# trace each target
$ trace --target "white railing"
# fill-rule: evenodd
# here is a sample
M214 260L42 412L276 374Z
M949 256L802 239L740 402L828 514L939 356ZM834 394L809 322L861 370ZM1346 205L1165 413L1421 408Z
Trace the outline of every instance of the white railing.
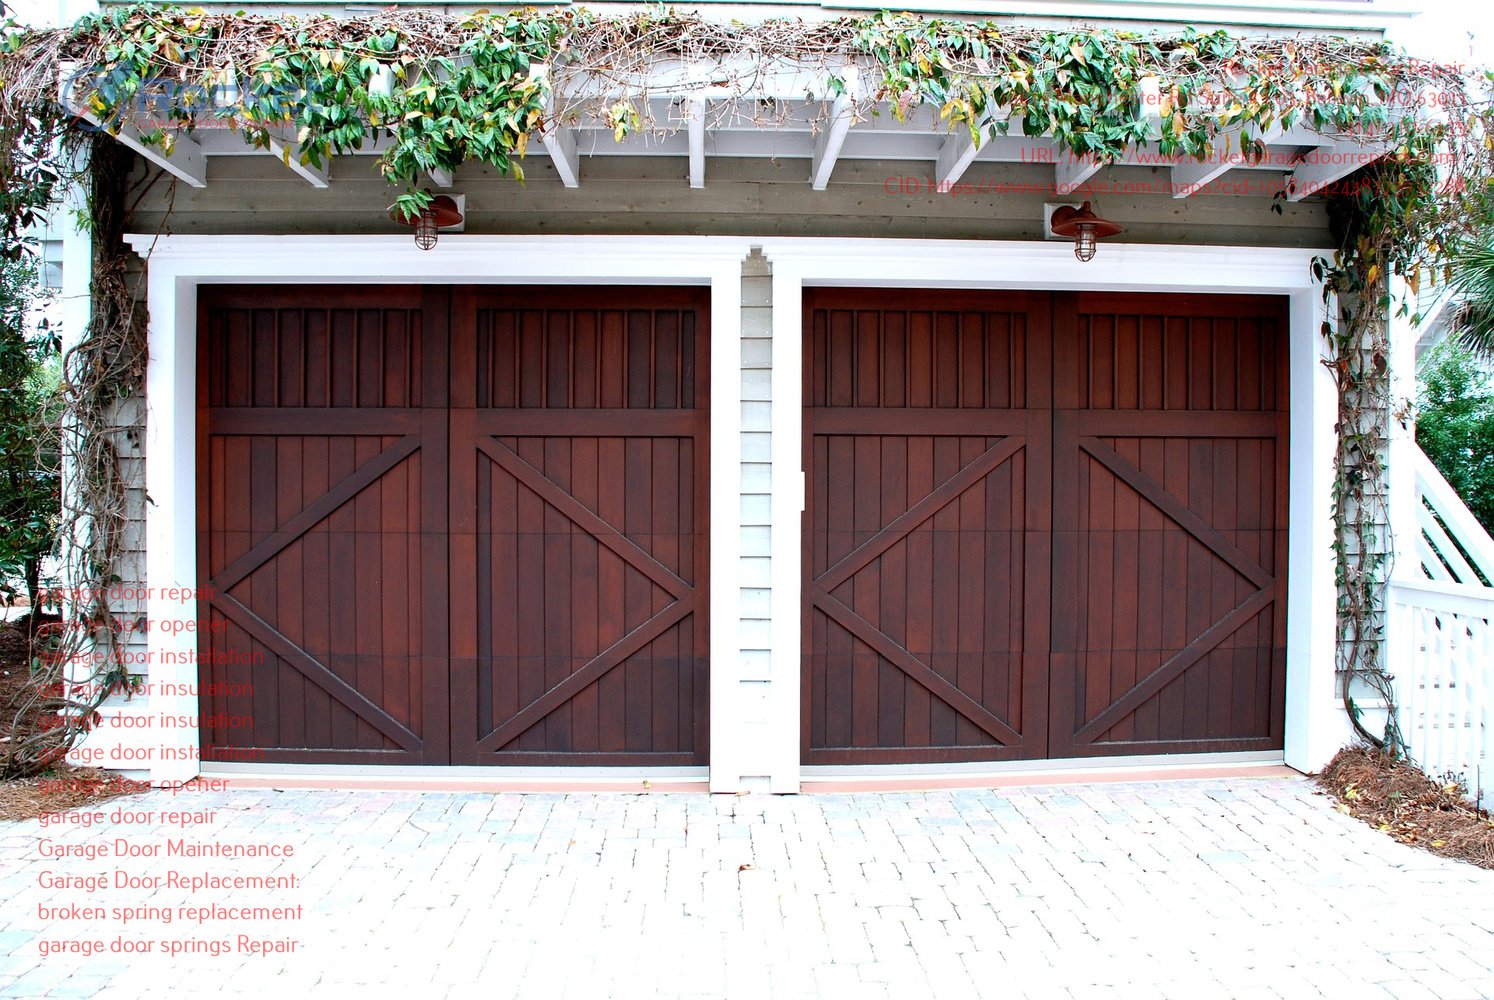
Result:
M1453 776L1466 782L1471 796L1487 806L1494 801L1494 586L1494 541L1419 448L1407 449L1415 464L1414 525L1394 525L1399 532L1414 530L1414 542L1400 549L1415 558L1415 568L1402 563L1387 589L1387 667L1394 680L1400 728L1410 755L1432 777Z
M1494 605L1489 588L1447 583L1399 581L1389 585L1387 666L1393 678L1401 730L1411 757L1432 777L1454 776L1466 782L1470 795L1486 806L1494 801L1494 707L1491 703L1491 670L1494 666Z
M1426 578L1436 581L1460 583L1475 586L1494 584L1494 541L1420 448L1409 449L1415 465L1416 557Z

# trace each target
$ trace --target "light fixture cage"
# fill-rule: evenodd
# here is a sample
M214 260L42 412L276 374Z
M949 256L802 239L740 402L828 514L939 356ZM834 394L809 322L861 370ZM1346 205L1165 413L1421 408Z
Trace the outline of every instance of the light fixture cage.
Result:
M422 211L414 227L414 237L416 245L422 250L428 251L434 248L437 244L439 236L439 227L437 223L437 215L434 209L428 208Z
M416 216L405 215L397 209L391 209L390 217L393 221L414 227L414 236L417 247L425 252L432 249L437 245L440 229L460 225L465 219L455 200L448 195L434 195L429 204Z
M1063 205L1054 210L1050 218L1049 227L1055 235L1073 238L1075 242L1075 257L1083 263L1093 259L1097 251L1097 240L1124 233L1124 227L1114 222L1099 217L1091 210L1090 202L1086 201L1077 209L1071 205Z
M1075 237L1075 257L1082 262L1087 262L1093 259L1097 251L1097 237L1094 227L1082 224L1078 227Z

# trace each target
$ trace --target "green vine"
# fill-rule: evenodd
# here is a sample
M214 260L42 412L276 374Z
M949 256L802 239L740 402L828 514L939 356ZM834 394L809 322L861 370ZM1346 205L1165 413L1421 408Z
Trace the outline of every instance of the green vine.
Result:
M454 18L427 12L392 12L369 18L278 19L136 4L89 15L68 31L7 30L0 63L14 102L50 101L60 70L74 105L110 131L147 117L142 140L170 151L178 135L209 127L234 129L254 148L278 145L312 167L382 137L378 168L390 181L411 186L395 205L411 211L429 198L416 188L420 175L478 161L523 179L520 163L532 136L564 119L602 122L619 137L654 126L647 97L689 95L690 81L650 82L649 69L671 59L697 67L697 83L736 84L744 92L786 60L823 68L829 95L845 91L847 64L873 69L874 85L859 95L865 102L888 101L900 119L913 105L929 105L976 137L1006 134L1017 120L1028 135L1051 135L1065 152L1109 162L1146 143L1162 154L1208 158L1230 149L1259 158L1268 132L1304 123L1328 134L1401 143L1424 125L1420 117L1396 113L1429 94L1466 115L1466 81L1456 69L1413 59L1387 46L1332 38L1236 38L1223 31L1149 35L1110 30L1048 31L886 14L807 25L789 20L725 25L661 8L608 18L582 10L485 12Z
M1354 728L1364 740L1398 756L1406 749L1397 716L1392 665L1383 662L1384 584L1389 575L1393 548L1388 525L1386 463L1391 421L1398 405L1391 395L1389 319L1393 308L1408 313L1413 303L1392 301L1390 276L1401 276L1415 295L1427 264L1446 261L1474 221L1491 217L1488 180L1471 190L1457 187L1458 177L1436 171L1435 134L1411 134L1399 152L1360 171L1354 188L1330 201L1331 218L1340 247L1333 259L1319 258L1313 266L1332 312L1321 328L1330 350L1326 362L1338 388L1337 439L1334 486L1334 542L1338 596L1337 651L1342 699ZM1386 706L1384 731L1367 730L1359 697L1366 695Z
M1013 131L1052 137L1062 152L1112 163L1139 147L1181 157L1264 156L1268 137L1299 125L1389 155L1355 175L1333 199L1337 252L1314 265L1332 314L1323 331L1340 394L1335 511L1339 593L1339 653L1346 706L1359 726L1353 682L1368 683L1393 707L1386 733L1364 736L1399 751L1390 682L1380 651L1381 597L1390 552L1384 513L1384 439L1390 406L1385 321L1392 273L1414 283L1487 219L1494 158L1488 107L1460 69L1414 59L1386 44L1323 36L1235 37L1223 31L1144 35L1110 29L1055 30L884 14L811 23L786 20L720 23L661 7L612 16L578 9L447 15L427 10L392 10L365 17L277 18L136 4L107 9L63 30L36 31L7 23L0 38L0 172L6 195L45 205L60 177L58 131L141 129L139 138L169 154L181 137L209 127L234 129L253 148L275 148L313 168L376 140L378 172L403 189L390 208L409 217L429 204L420 178L477 161L519 178L528 145L551 128L581 123L605 126L620 140L635 132L679 130L684 118L657 121L657 107L705 93L749 99L716 101L711 114L741 115L746 103L762 128L810 115L814 126L828 121L835 98L849 99L860 118L887 106L899 120L920 105L936 109L943 128L967 130L976 143ZM123 288L123 250L106 239L95 269L96 316L72 370L103 373L73 380L69 405L95 489L79 515L106 540L87 549L87 574L109 580L117 550L107 540L118 495L109 483L111 456L91 443L106 436L104 417L119 392L131 392L141 360L137 321ZM119 169L94 170L94 213L101 233L123 187ZM801 96L763 93L762 81L782 77L786 65L815 80ZM69 108L57 104L61 77Z

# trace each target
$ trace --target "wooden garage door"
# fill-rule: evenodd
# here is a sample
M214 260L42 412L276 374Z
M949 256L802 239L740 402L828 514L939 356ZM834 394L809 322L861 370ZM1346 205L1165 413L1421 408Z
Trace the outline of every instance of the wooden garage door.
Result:
M1283 701L1285 512L1285 322L1280 306L1268 299L818 290L806 295L806 447L809 482L805 538L804 756L813 763L985 760L1281 747Z
M1284 694L1287 416L1286 318L1280 300L1211 296L1060 295L1055 297L1054 399L1054 574L1051 756L1268 749L1282 747Z
M204 715L233 721L203 728L204 756L294 762L481 763L696 763L705 761L706 323L701 293L635 289L355 289L203 288L200 298L199 564L204 586L213 590L199 652Z
M1047 296L942 293L936 310L921 293L824 290L811 293L807 317L806 453L810 480L806 533L805 735L811 763L934 761L1042 756L1046 745L1045 665L1029 661L1048 654L1050 443Z
M459 296L455 312L471 329L454 338L452 527L453 589L453 724L459 762L693 764L706 762L708 423L708 374L705 290L529 290L474 291Z

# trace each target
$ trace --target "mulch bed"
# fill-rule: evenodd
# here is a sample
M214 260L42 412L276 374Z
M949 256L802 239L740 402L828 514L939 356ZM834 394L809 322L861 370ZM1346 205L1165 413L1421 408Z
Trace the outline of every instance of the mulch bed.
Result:
M0 820L20 820L36 818L42 814L96 805L117 797L146 790L148 783L131 781L95 768L82 768L59 764L29 778L0 780ZM39 722L35 717L17 719L17 708L30 680L30 657L26 618L0 625L0 741L8 741L20 733L34 729Z
M1411 764L1368 748L1347 748L1340 751L1316 778L1338 801L1338 808L1400 841L1448 858L1465 861L1486 869L1494 869L1494 818L1467 800L1461 787L1439 783Z

